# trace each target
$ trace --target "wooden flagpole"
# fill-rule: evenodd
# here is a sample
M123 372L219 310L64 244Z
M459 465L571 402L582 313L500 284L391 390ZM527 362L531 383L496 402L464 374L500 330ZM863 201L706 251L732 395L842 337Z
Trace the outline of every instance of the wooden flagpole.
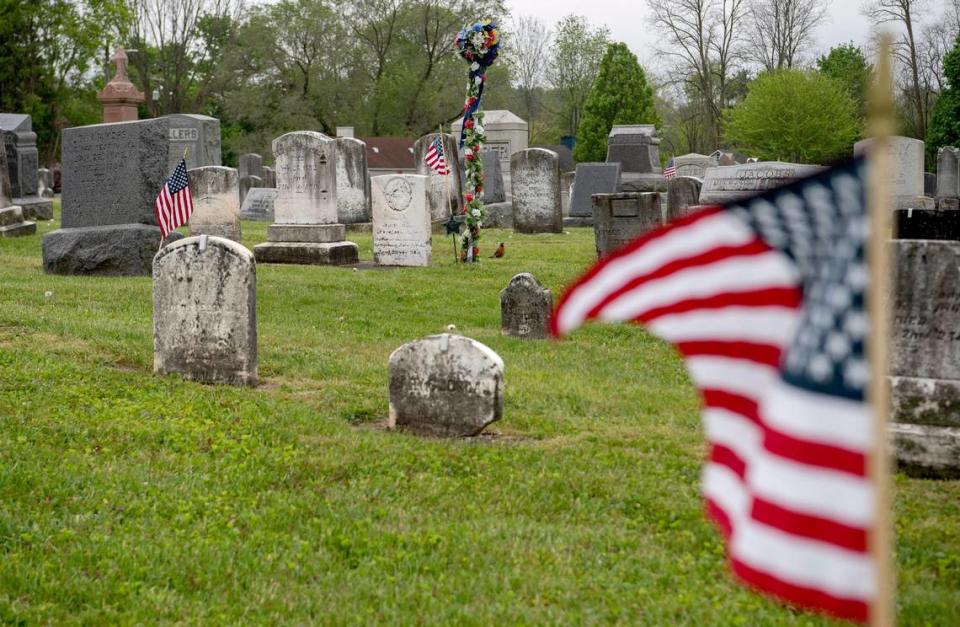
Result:
M890 190L891 159L889 151L889 139L895 128L894 104L892 99L891 36L885 33L881 38L874 86L870 102L869 130L873 140L869 154L867 191L870 225L870 236L866 253L870 269L870 284L867 303L871 332L867 348L871 372L868 398L873 415L873 444L868 469L875 492L874 526L869 536L869 547L875 573L875 597L870 609L870 624L876 627L891 627L895 622L895 584L892 536L891 464L888 441L889 435L888 425L890 409L887 377L889 354L890 267L888 245L892 213Z
M449 181L444 180L444 185L446 190L447 204L450 214L451 220L454 216L454 210L451 206L451 197ZM454 234L453 240L454 252L454 257L455 265L459 261L458 257L457 238ZM445 146L445 140L442 126L442 122L438 127L439 137L439 141L441 142L441 146ZM445 153L444 155L445 161L447 161ZM448 161L448 169L450 167Z

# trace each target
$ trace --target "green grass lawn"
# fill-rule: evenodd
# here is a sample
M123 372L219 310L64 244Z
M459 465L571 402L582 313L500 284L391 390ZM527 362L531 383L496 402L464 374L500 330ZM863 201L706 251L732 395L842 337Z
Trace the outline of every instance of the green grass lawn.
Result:
M561 343L521 341L499 334L499 292L516 272L531 271L558 295L594 258L592 230L575 229L564 235L522 236L495 230L485 232L484 255L504 240L507 256L472 267L454 265L450 239L435 237L433 266L427 269L366 270L261 265L258 269L259 386L256 390L209 386L153 375L151 278L46 277L41 270L41 236L57 225L41 222L37 236L0 241L0 623L385 624L825 624L829 621L774 604L735 585L726 573L719 536L703 516L698 482L705 446L698 415L698 398L671 348L632 326L590 326ZM386 431L388 356L399 344L445 330L449 324L496 350L506 362L505 417L473 441L432 440ZM895 478L899 616L905 625L960 625L960 484ZM243 223L245 246L265 240L266 224ZM370 234L351 234L365 262L372 260Z

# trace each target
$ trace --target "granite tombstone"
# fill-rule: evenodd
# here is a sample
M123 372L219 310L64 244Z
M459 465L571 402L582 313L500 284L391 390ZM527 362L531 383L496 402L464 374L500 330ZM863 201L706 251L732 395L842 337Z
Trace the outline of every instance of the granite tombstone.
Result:
M339 222L346 224L366 223L371 221L371 193L367 162L366 145L363 141L350 137L339 137L335 139L337 154L336 184L337 192L337 210Z
M562 233L562 208L561 204L558 159L556 153L541 148L531 148L514 154L511 158L511 177L514 230L520 233Z
M172 171L187 152L185 158L188 168L192 168L221 165L221 144L220 123L218 119L209 116L194 114L170 114L163 117L169 120L169 154L168 169Z
M188 174L194 209L189 221L189 231L191 235L199 235L203 234L220 237L239 242L241 234L238 183L238 174L236 169L219 166L207 166L189 170Z
M32 117L25 114L0 113L0 131L6 156L11 198L14 203L22 208L25 217L48 220L53 218L53 205L49 199L40 195L38 175L38 152L36 144L37 137L32 128Z
M381 265L400 266L430 266L432 251L432 236L430 215L427 208L426 191L427 177L419 175L381 175L371 180L373 220L373 248L374 262Z
M514 276L505 289L500 292L501 312L501 332L505 335L528 339L545 339L549 334L549 322L553 304L551 292L546 288L531 273L522 273Z
M694 153L691 153L673 158L677 176L693 177L703 179L705 175L706 170L714 165L710 156Z
M484 150L481 154L483 165L485 178L483 192L483 202L488 204L506 202L506 196L503 175L499 153L493 150Z
M700 204L720 204L744 198L785 185L797 179L812 175L824 168L819 166L777 162L757 162L736 165L711 167L707 170L703 182L699 200Z
M23 212L20 206L12 204L10 184L5 151L0 150L0 237L11 237L31 235L36 232L36 222L24 220Z
M570 211L570 216L580 218L592 218L593 206L591 197L595 194L605 194L616 193L620 182L621 168L621 163L579 163L576 167L576 173L573 186Z
M660 193L621 192L614 194L599 194L593 196L593 212L596 250L598 258L602 258L638 237L659 228L663 224Z
M888 139L888 149L891 161L890 166L891 175L890 185L895 209L916 208L934 208L934 202L926 200L924 196L924 183L925 145L923 141L907 137L893 136ZM857 156L867 151L873 140L867 139L855 143L854 150Z
M275 188L251 188L243 200L240 212L241 220L264 221L272 222L275 218L274 209L275 201L279 191Z
M668 222L686 215L692 207L699 206L699 199L703 182L698 178L690 176L676 176L668 181L666 218Z

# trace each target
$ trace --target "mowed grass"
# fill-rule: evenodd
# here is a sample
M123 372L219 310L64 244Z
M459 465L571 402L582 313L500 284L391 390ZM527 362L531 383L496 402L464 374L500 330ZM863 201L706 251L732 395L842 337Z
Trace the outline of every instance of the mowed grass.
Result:
M673 349L632 326L590 326L563 342L532 342L500 337L498 293L516 272L531 271L558 295L594 258L592 231L578 228L562 235L522 236L495 230L485 232L484 254L504 240L507 257L467 268L453 263L450 239L436 236L432 268L381 270L261 265L258 269L259 388L213 387L152 374L151 278L46 277L41 268L41 237L57 224L41 223L38 236L0 241L0 623L375 624L828 624L828 620L777 605L736 586L727 575L719 536L703 516L698 481L705 449L696 396ZM497 350L506 363L505 418L474 441L425 439L385 430L388 356L401 343L446 330L448 324ZM899 617L907 625L960 625L960 484L895 478ZM266 224L243 223L245 246L265 240ZM370 234L351 234L366 262L372 259Z

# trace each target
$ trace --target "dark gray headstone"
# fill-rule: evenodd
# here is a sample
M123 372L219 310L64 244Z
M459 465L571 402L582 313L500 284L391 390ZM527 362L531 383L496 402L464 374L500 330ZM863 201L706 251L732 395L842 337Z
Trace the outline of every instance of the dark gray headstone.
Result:
M593 196L593 213L596 249L598 258L602 258L638 237L654 230L662 226L661 201L659 193L637 193L602 194Z
M608 137L607 163L620 163L622 172L627 173L658 174L662 172L659 156L659 148L660 140L657 136L655 125L619 125L612 128Z
M272 188L276 188L276 173L273 167L263 166L262 171L263 187Z
M591 217L593 209L592 196L596 194L607 194L617 192L620 180L620 163L580 163L576 167L570 210L570 216L577 217Z
M572 150L567 146L561 144L559 145L539 145L529 146L532 148L543 148L555 152L558 156L559 167L562 174L575 171L577 164L573 157Z
M159 247L161 240L159 228L140 224L125 224L108 226L59 229L45 235L42 242L44 271L51 274L127 276L150 275L152 268L153 257ZM164 164L166 156L163 152Z
M68 128L63 131L63 167L62 228L129 224L157 225L153 204L168 175L168 119L156 119Z
M483 198L484 203L500 203L506 201L506 195L499 154L498 152L491 150L484 150L482 153L482 159L485 176Z
M932 173L924 173L924 195L930 197L935 196L937 187L937 175Z
M13 198L29 197L38 195L38 186L37 171L39 163L36 143L37 137L32 128L32 119L30 115L2 113L0 117L0 129L6 154L8 172Z
M702 180L698 178L685 176L678 176L668 180L667 185L667 213L666 218L668 222L686 215L691 207L698 206L702 184Z
M242 220L264 221L273 222L274 218L274 204L279 191L275 188L251 188L245 197L241 206L240 216Z
M936 194L937 199L960 197L960 148L946 146L939 149L937 157Z
M171 172L184 156L184 151L187 151L186 161L188 169L200 167L221 165L221 144L220 123L218 119L209 116L194 114L171 114L163 117L169 120L169 155L168 168Z
M556 154L545 149L534 148L516 152L511 157L511 178L514 230L521 233L529 233L562 232L562 207L560 193L558 159Z
M549 321L553 303L551 292L546 288L531 273L522 273L513 277L507 287L500 292L501 308L501 328L504 335L533 339L545 339L549 333Z
M245 201L246 197L251 189L258 188L264 188L265 186L263 180L258 176L247 176L239 179L239 192L241 204Z

